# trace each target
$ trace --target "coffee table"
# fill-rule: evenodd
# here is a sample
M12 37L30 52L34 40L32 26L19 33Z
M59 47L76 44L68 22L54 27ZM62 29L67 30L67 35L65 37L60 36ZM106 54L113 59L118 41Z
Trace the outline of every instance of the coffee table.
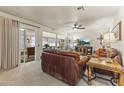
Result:
M115 74L119 74L119 80L118 85L120 86L124 86L124 70L122 66L117 62L112 62L110 63L106 62L106 59L108 58L91 58L87 64L88 70L88 84L91 85L92 83L93 68L97 68L110 71L114 72Z

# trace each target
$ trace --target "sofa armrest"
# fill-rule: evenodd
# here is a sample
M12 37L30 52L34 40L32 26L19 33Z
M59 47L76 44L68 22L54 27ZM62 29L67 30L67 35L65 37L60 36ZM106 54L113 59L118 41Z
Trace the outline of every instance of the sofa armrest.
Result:
M124 66L122 64L122 60L120 55L118 55L114 57L113 60L113 61L117 62L121 65Z
M81 57L80 61L77 61L77 63L79 67L79 68L83 68L86 64L87 63L89 58L86 56L82 56L84 57Z

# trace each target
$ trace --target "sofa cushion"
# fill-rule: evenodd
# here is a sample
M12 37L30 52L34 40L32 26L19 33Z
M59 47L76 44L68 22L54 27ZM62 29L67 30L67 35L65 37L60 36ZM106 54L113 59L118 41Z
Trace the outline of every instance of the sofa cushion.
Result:
M67 53L69 53L75 55L75 56L78 62L80 59L80 54L77 52L73 52L71 51Z

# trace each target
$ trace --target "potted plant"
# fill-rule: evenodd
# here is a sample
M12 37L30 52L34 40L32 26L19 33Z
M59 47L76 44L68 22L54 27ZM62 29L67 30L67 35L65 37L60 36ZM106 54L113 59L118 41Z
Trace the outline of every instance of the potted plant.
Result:
M77 46L81 46L82 45L82 41L78 39L77 40Z
M44 44L44 46L46 49L50 47L49 44Z

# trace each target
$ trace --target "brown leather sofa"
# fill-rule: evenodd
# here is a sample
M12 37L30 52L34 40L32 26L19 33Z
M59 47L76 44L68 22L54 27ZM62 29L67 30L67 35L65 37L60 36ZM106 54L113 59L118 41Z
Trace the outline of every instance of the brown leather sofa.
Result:
M43 52L41 57L42 61L41 63L43 64L41 65L42 67L43 72L45 72L57 78L58 79L63 81L70 85L76 85L79 80L81 76L81 70L84 69L82 68L86 66L86 62L88 61L88 57L86 56L85 56L80 59L80 55L77 53L73 52L69 52L57 50L53 50L54 49L50 50L46 50Z
M116 49L112 48L110 52L109 50L109 55L110 53L109 57L113 59L113 61L117 62L121 65L123 66L122 62L122 58L120 52ZM107 54L105 49L99 49L95 52L95 56L96 55L99 57L107 57ZM113 76L114 73L110 71L99 69L95 69L95 73L96 71L97 73L106 75Z

